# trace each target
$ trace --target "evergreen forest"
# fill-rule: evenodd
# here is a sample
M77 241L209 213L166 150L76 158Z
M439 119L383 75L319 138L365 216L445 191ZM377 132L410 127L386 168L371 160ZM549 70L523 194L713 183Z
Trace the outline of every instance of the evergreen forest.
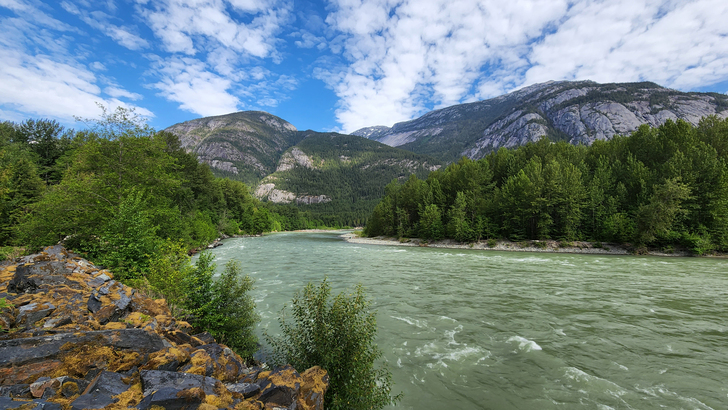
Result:
M425 181L412 175L404 184L393 181L386 188L386 195L376 207L365 229L368 236L419 237L426 240L449 238L466 243L488 238L506 238L514 241L555 239L565 241L586 240L598 242L627 243L639 248L684 246L697 254L728 250L728 119L707 116L695 127L684 121L669 121L656 128L643 125L630 136L619 136L607 141L596 141L592 146L574 145L545 139L511 150L502 148L477 161L464 158L444 169L431 172Z

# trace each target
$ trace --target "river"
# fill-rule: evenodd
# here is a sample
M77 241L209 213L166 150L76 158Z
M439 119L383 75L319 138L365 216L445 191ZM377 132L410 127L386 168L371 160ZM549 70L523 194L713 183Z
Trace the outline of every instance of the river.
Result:
M608 256L437 249L350 244L340 239L337 233L280 233L257 238L234 238L213 250L219 270L228 259L240 260L244 271L256 280L254 294L262 319L258 331L276 332L278 312L309 280L318 283L327 275L335 293L362 283L377 312L378 343L393 374L394 390L405 394L397 409L728 409L728 260L704 258L670 258L647 256Z

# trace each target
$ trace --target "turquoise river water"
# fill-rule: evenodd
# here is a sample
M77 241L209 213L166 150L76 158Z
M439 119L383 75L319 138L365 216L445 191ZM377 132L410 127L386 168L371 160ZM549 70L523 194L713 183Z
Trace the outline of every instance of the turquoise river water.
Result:
M405 393L398 409L728 409L728 259L585 255L458 250L350 244L339 238L337 233L280 233L257 238L231 238L214 251L219 269L229 259L239 260L245 272L257 280L254 295L262 319L259 331L277 332L277 317L282 307L309 281L318 283L327 275L335 293L362 282L377 312L379 345L393 375L395 391Z

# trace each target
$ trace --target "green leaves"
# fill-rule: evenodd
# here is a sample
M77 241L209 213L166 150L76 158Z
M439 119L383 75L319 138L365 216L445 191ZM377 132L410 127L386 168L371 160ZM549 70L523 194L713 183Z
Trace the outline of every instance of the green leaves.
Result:
M711 117L703 120L696 129L684 121L669 121L657 128L642 126L629 137L617 136L608 141L596 141L590 148L543 140L511 150L501 149L478 161L463 159L431 174L425 182L411 176L404 184L393 183L387 186L386 195L375 208L365 232L369 236L418 234L424 239L436 238L433 227L439 224L432 203L440 210L440 221L445 227L444 236L463 242L494 236L508 237L514 240L554 238L569 241L582 239L659 246L682 244L697 253L728 249L728 120Z
M376 335L376 315L369 311L371 305L360 284L351 293L342 292L331 299L331 288L326 278L319 286L309 283L301 292L297 292L292 301L290 322L284 309L279 320L282 335L278 337L265 336L273 349L274 359L280 364L288 362L299 370L318 365L329 372L330 384L325 400L327 409L380 409L399 400L399 396L391 396L391 374L386 367L375 367L375 362L383 355L374 342Z
M260 316L255 312L255 304L250 293L253 288L253 280L247 275L243 276L238 262L233 260L227 263L223 272L217 279L213 279L217 266L212 262L214 255L207 253L201 253L194 267L182 278L185 294L182 298L184 307L192 316L192 326L201 331L207 331L215 337L217 341L227 345L244 358L251 359L257 348L257 338L253 332Z

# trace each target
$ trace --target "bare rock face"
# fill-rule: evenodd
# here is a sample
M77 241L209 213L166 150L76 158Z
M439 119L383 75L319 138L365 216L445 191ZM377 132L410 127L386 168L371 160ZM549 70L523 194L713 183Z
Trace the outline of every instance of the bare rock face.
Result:
M519 146L549 136L576 144L590 144L597 140L607 140L616 135L627 135L643 124L658 126L669 120L681 119L695 125L705 116L714 115L723 118L728 117L728 96L714 93L685 93L661 87L653 83L600 84L590 81L571 82L567 81L551 82L536 84L493 99L450 107L430 112L415 120L399 123L388 129L384 127L369 127L353 133L393 146L401 146L414 152L429 154L448 161L457 160L462 154L476 160L495 150ZM464 150L453 153L447 149L454 143L464 146Z
M313 161L302 151L299 148L295 147L289 152L286 152L281 158L277 167L276 172L282 171L286 171L292 169L297 165L303 167L311 169L314 168Z
M287 408L323 410L323 397L328 387L328 377L325 371L316 367L301 374L289 367L273 371L250 367L228 347L218 344L209 334L189 335L190 325L173 318L164 300L152 300L133 289L113 280L113 274L94 265L59 246L46 248L42 253L19 258L13 263L0 266L0 294L12 305L0 311L3 328L11 331L0 335L0 408L70 409L75 410L103 408L195 408L216 409L239 408L252 409Z
M288 122L265 112L249 111L198 119L174 125L164 130L178 136L182 147L189 152L194 152L200 161L208 164L215 171L229 174L240 175L250 183L273 172L281 154L297 142L297 129Z

